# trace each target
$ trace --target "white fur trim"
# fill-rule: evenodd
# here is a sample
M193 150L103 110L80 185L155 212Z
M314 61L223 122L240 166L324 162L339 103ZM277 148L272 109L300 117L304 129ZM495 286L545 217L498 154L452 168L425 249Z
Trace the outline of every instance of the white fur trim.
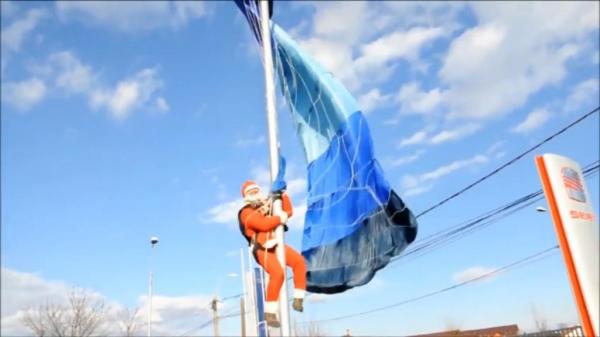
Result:
M266 301L265 304L265 312L270 313L277 313L278 309L278 301Z
M305 297L306 291L307 290L295 288L293 292L293 294L294 298L298 298L303 299Z
M268 239L264 245L265 248L270 249L276 246L277 244L277 240L275 239L270 239L269 241Z
M286 213L282 211L277 214L280 218L281 224L285 224L287 222L288 218L288 217L287 213Z
M251 184L249 185L244 189L243 194L246 195L249 190L254 189L259 189L260 191L260 187L256 184Z

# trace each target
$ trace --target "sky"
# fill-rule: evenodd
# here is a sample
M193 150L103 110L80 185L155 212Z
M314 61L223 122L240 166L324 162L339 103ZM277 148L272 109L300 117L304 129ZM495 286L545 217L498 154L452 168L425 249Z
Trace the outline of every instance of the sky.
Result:
M209 302L214 295L224 297L241 293L240 252L246 245L236 225L241 185L248 177L265 185L269 180L263 71L259 51L244 18L232 2L1 2L1 335L28 334L19 320L24 311L47 300L63 303L69 288L81 287L110 303L111 312L138 307L146 318L149 270L154 272L154 329L156 335L212 335L212 328L193 329L210 319ZM377 156L390 183L414 212L422 211L489 172L599 105L599 2L424 2L304 2L275 3L273 19L350 90L367 116ZM535 331L535 317L546 319L550 327L579 324L561 253L556 250L545 259L427 299L352 319L320 323L319 327L330 335L342 335L348 328L353 335L402 335L513 324L525 331ZM296 322L325 319L383 306L450 286L558 244L549 214L534 211L544 200L468 236L417 258L391 263L367 285L336 295L308 296L304 314L292 314ZM534 163L535 154L554 153L568 156L583 166L598 160L600 149L600 114L596 113L481 184L420 218L418 239L464 221L541 188ZM306 209L306 164L286 106L278 95L278 120L281 148L288 161L288 189L296 208L285 241L299 250L302 238L302 211ZM221 321L220 331L228 335L240 334L239 317ZM598 215L598 176L586 181ZM236 313L240 303L235 299L222 302L222 313ZM161 240L153 251L148 240L155 234Z

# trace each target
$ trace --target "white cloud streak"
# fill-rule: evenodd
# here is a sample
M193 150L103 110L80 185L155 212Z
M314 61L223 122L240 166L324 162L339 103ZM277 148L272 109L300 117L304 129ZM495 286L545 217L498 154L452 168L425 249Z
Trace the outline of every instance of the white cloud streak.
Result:
M3 48L6 48L13 52L17 52L20 51L22 44L27 37L34 30L41 20L46 14L44 10L37 8L33 8L28 11L25 16L12 22L9 26L5 28L3 26L1 33L1 41ZM5 9L4 1L1 9Z
M98 26L121 32L132 33L145 32L163 28L177 29L186 25L192 20L204 17L209 13L206 2L196 1L148 2L137 1L125 2L99 1L57 1L56 6L56 11L60 19L66 22L71 21L78 21L90 25Z
M30 331L21 324L20 317L29 309L36 310L39 306L49 302L64 306L67 302L67 297L73 286L65 282L47 280L35 274L2 267L1 272L2 309L0 334L4 336L18 336L29 335ZM178 335L190 329L190 321L209 319L210 314L208 308L212 295L194 294L173 297L156 294L153 297L153 332L157 335ZM92 297L104 300L107 305L107 323L108 334L114 336L122 336L117 321L119 312L125 307L92 290L86 290ZM145 319L143 315L147 312L149 303L147 295L141 295L138 302L140 326L144 325ZM224 307L220 309L228 309Z
M417 161L423 155L425 151L421 150L419 150L413 154L397 158L390 161L390 165L393 167L397 167L411 163Z
M460 283L476 279L476 278L481 277L495 270L495 268L477 266L471 267L461 271L454 273L452 278L455 283ZM494 276L488 276L481 279L482 280L487 280Z
M158 72L156 68L146 68L131 77L118 82L114 88L104 89L94 89L90 95L90 104L94 109L105 108L113 118L120 121L125 119L136 109L148 102L154 93L163 86L162 80L158 76Z
M443 130L436 133L430 131L430 128L421 130L406 138L401 139L399 143L400 148L412 145L424 144L433 145L437 145L451 141L459 140L477 132L482 127L478 124L473 123L469 123L456 128Z
M582 112L581 109L589 109L597 107L600 100L600 95L599 80L596 78L591 78L577 84L571 91L565 102L564 111L569 112Z
M528 114L526 118L521 122L512 128L511 132L515 133L519 133L523 134L528 133L540 127L550 119L551 115L547 110L543 109L537 109Z
M358 102L359 106L364 113L367 114L379 108L388 104L392 100L392 95L388 94L383 96L378 88L375 88L360 96L359 95Z
M35 77L19 82L7 82L2 84L2 101L7 103L15 107L22 112L30 109L41 101L46 95L48 90L44 82L40 79Z
M264 135L260 135L260 136L249 138L242 139L238 139L235 144L236 147L243 148L264 144L266 139Z
M556 2L549 5L533 2L528 3L504 2L502 3L469 3L479 24L472 28L468 29L452 42L439 73L441 81L450 88L444 92L451 118L490 119L506 114L525 103L529 96L546 86L561 82L566 77L566 62L581 53L589 33L598 29L598 2Z
M403 195L417 195L429 191L433 186L434 182L457 171L465 169L471 169L489 162L488 156L480 154L467 159L457 160L445 165L443 165L433 170L419 174L413 175L404 175L401 181L401 185L403 189Z

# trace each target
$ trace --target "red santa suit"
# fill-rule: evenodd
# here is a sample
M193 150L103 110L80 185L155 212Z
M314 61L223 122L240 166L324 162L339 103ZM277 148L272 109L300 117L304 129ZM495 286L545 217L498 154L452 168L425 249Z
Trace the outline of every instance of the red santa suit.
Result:
M267 288L265 312L274 313L277 311L278 300L281 287L283 283L285 275L284 270L278 260L275 251L275 235L274 231L276 227L286 222L288 218L292 216L293 211L291 202L287 194L283 193L281 198L283 213L274 215L265 215L261 210L259 205L254 205L249 201L249 196L248 192L253 189L259 189L258 185L251 181L247 181L242 188L242 194L246 202L245 206L240 210L238 218L240 223L240 228L251 244L254 244L254 256L257 261L269 275L269 280ZM306 264L302 255L287 245L285 245L285 258L287 266L291 267L293 271L294 291L294 298L304 299L306 284Z

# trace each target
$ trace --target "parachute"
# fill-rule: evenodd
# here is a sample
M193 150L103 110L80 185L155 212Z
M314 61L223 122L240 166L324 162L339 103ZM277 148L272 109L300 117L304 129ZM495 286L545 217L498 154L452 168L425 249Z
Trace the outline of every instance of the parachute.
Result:
M377 270L385 267L393 256L399 255L415 238L417 233L417 221L413 214L385 179L382 169L374 156L371 136L367 122L356 101L342 84L308 55L276 24L272 23L273 52L277 77L281 89L290 109L297 135L301 143L307 163L308 194L302 245L302 253L307 263L307 290L314 293L338 293L369 282ZM255 1L237 2L256 33L258 21Z

